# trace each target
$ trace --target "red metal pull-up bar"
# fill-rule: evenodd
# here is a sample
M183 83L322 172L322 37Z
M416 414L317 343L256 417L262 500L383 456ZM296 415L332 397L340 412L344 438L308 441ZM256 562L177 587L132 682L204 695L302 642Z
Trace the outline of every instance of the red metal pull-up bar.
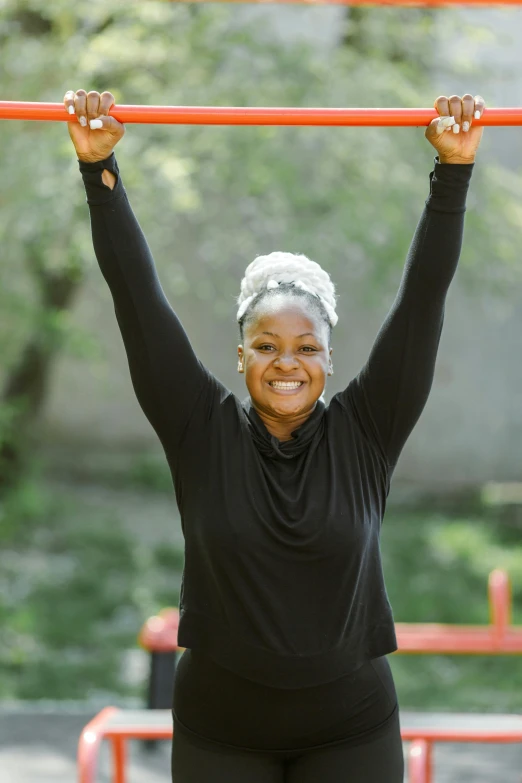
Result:
M114 105L109 113L122 123L170 124L229 125L333 126L427 126L438 115L434 109L383 108L302 108L210 107L150 106L134 105ZM74 116L68 114L62 103L41 103L0 101L0 119L52 121L74 121ZM475 125L492 126L522 126L522 108L486 108L480 120L474 120Z
M491 6L496 5L522 5L522 0L248 0L256 4L287 5L318 5L379 6L385 5L390 6L428 6L433 7L449 5ZM200 3L208 2L210 0L184 0L185 2ZM245 0L218 0L221 2L245 2Z

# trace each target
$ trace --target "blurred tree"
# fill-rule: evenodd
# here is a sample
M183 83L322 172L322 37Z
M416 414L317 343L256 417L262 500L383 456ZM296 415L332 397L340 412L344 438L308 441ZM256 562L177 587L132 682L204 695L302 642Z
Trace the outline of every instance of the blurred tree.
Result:
M120 166L141 223L153 249L168 296L187 316L196 311L199 343L212 343L216 364L224 363L230 348L215 338L217 320L222 330L233 327L233 300L243 268L257 253L279 248L305 252L327 266L342 289L355 299L378 300L393 296L411 235L422 208L432 156L421 129L249 128L132 126L117 151ZM0 0L0 93L8 100L60 101L66 89L111 90L119 103L338 106L430 105L434 96L428 76L434 52L425 37L424 19L407 27L408 51L404 51L404 24L376 28L361 21L357 45L347 32L347 45L326 48L300 42L284 44L264 24L245 25L237 8L109 0ZM113 520L92 521L80 508L67 508L28 482L11 490L0 507L0 621L3 626L0 660L8 695L85 695L90 687L117 688L118 651L113 638L123 647L132 644L139 621L172 594L173 571L182 561L177 551L149 554L127 540ZM5 486L24 476L25 461L58 356L64 352L81 357L104 351L76 326L70 308L95 265L84 194L66 127L60 123L0 122L1 163L0 222L0 348L3 389L0 407L0 483ZM521 178L515 173L488 166L477 169L463 262L467 281L506 292L519 274ZM340 341L350 342L342 322L337 329Z
M212 319L230 317L232 295L245 264L260 251L278 247L300 250L327 263L340 285L360 296L379 298L393 289L426 191L426 176L419 176L432 158L420 129L249 128L134 126L117 152L126 181L139 205L139 216L158 259L164 286L175 303L185 297L201 305L202 331L212 335ZM65 0L3 0L0 12L0 88L5 98L60 101L66 89L111 89L118 102L137 103L272 105L414 105L430 103L428 71L432 60L431 13L418 12L404 34L406 19L398 15L386 26L378 22L377 12L363 15L346 35L347 46L327 49L300 42L284 46L265 25L246 26L233 8L150 2L122 4L108 0L81 0L72 6ZM93 261L86 207L70 142L64 125L5 122L1 124L2 162L0 299L3 390L0 405L0 485L17 478L51 379L54 359L62 351L83 355L96 349L75 326L69 310ZM474 207L464 260L472 260L472 278L487 278L506 289L516 273L521 182L515 174L490 170L479 172L484 184L474 189Z
M346 8L342 41L347 46L365 57L391 62L402 67L413 82L422 82L433 67L433 54L436 49L437 39L437 19L447 11L442 8L435 9L424 7L382 7L350 6Z

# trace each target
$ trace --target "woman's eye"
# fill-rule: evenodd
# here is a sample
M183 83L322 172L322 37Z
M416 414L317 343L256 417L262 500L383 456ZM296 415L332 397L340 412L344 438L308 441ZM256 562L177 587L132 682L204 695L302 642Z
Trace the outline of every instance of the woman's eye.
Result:
M268 344L264 344L257 347L257 351L258 350L265 352L272 352L276 350L275 346ZM310 346L303 346L298 350L309 353L317 352L317 348Z

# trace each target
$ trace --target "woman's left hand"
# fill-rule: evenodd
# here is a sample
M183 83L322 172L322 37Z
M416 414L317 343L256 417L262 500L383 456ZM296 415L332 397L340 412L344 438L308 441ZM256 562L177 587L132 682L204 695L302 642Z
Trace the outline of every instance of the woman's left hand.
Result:
M431 122L426 131L425 136L438 152L440 163L460 164L473 163L483 134L483 127L473 127L473 120L482 115L485 105L483 98L479 95L474 98L469 94L465 94L462 98L458 96L441 96L436 100L434 106L440 116Z

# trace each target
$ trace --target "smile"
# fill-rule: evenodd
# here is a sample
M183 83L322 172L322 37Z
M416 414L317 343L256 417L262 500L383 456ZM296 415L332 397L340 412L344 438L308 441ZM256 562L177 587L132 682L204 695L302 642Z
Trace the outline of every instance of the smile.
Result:
M272 381L268 383L272 388L283 391L292 391L298 389L305 384L301 381L290 381L286 382L280 381Z

